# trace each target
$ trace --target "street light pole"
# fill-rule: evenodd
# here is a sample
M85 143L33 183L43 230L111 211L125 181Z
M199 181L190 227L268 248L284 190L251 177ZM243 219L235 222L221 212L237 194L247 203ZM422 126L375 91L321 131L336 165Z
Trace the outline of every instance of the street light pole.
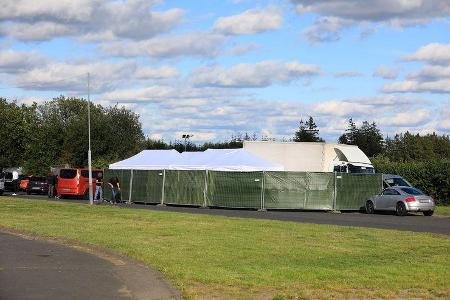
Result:
M88 141L89 145L88 152L88 159L89 187L89 201L90 205L93 205L93 196L92 175L92 171L91 150L91 136L90 115L90 74L88 71Z
M185 147L184 152L186 152L187 148L187 140L191 137L193 137L193 135L187 134L183 134L182 137L185 141L184 145Z

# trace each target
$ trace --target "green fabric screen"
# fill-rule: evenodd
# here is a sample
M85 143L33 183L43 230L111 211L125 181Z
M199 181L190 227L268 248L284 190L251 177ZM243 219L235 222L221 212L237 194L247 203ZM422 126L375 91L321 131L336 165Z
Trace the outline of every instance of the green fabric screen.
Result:
M133 170L133 177L131 198L132 202L151 204L157 204L161 203L162 196L163 178L163 170Z
M208 206L236 208L253 208L257 209L261 208L262 186L263 172L230 172L208 171L207 202Z
M104 199L106 199L110 200L111 198L111 190L109 187L108 183L113 176L117 176L119 180L119 183L121 191L121 197L122 201L129 201L130 184L131 170L123 170L105 169L104 172Z
M149 171L139 170L105 170L104 193L105 199L111 199L111 191L106 184L112 176L117 176L120 180L122 201L128 201L130 194L130 179L133 175L131 202L154 204L160 203L180 205L206 206L236 208L247 208L329 210L359 210L369 197L380 192L382 188L382 174L356 174L334 173L294 172L231 172L196 170L155 170Z
M189 205L202 206L204 203L204 197L205 183L206 171L200 170L201 171L179 170L166 170L165 173L164 196L164 203L167 204Z
M358 210L366 205L364 204L368 198L379 193L382 189L382 174L357 174L337 173L336 180L336 210Z

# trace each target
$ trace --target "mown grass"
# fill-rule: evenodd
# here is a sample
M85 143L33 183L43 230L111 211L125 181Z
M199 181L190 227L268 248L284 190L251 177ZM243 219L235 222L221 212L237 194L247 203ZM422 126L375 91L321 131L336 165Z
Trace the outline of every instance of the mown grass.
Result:
M439 215L443 215L450 216L450 206L442 206L440 205L436 207L435 213Z
M252 299L329 298L450 298L450 238L442 235L385 230L245 219L119 208L43 201L23 200L1 197L0 202L0 226L24 230L45 236L59 237L103 247L132 257L160 270L181 289L186 298Z

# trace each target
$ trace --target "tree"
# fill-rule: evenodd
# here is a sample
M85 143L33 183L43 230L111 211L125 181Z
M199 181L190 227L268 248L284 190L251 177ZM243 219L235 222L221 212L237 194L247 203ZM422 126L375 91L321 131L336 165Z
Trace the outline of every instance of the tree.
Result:
M357 145L368 157L373 157L383 152L384 140L382 135L375 122L370 123L365 120L360 127L357 127L350 117L348 127L345 133L340 136L338 140L339 143L343 143L351 145Z
M69 98L61 96L40 105L34 104L30 106L18 106L15 102L9 103L4 99L0 99L0 150L2 154L0 158L0 167L24 166L28 173L45 175L49 170L49 166L60 165L66 163L75 167L83 167L87 165L88 138L88 130L87 113L88 103L85 99ZM144 137L138 115L126 109L115 106L106 108L90 103L91 123L91 147L94 167L104 167L112 162L132 156L142 149Z
M310 116L309 115L309 120L304 123L302 119L299 124L299 128L295 133L294 139L292 139L296 142L324 142L324 140L323 139L319 137L319 130L312 117Z
M33 133L35 129L35 122L34 120L36 105L34 104L28 107L24 105L20 106L15 102L8 103L5 98L0 98L0 161L0 169L7 167L21 166L26 158L25 153L27 149L27 144L30 137Z

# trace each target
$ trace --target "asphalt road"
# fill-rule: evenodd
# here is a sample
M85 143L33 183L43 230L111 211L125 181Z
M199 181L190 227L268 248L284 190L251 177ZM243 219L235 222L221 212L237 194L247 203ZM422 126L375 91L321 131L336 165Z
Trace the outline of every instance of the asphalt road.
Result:
M113 254L101 253L99 249L81 251L79 246L75 248L39 239L34 237L4 231L0 232L0 299L10 300L21 299L47 300L86 299L108 300L113 299L181 299L180 295L159 273Z
M228 209L204 208L187 207L144 205L138 204L128 205L124 204L120 205L137 209L145 209L199 214L218 215L232 217L262 219L309 223L337 225L389 229L418 232L426 232L450 235L450 217L435 216L431 217L426 217L421 214L410 214L404 217L399 217L391 213L378 213L373 215L369 215L357 212L348 212L336 213L317 211L263 211ZM47 196L27 195L18 195L26 198L48 200ZM87 203L89 202L85 200L66 199L57 201L61 201Z

